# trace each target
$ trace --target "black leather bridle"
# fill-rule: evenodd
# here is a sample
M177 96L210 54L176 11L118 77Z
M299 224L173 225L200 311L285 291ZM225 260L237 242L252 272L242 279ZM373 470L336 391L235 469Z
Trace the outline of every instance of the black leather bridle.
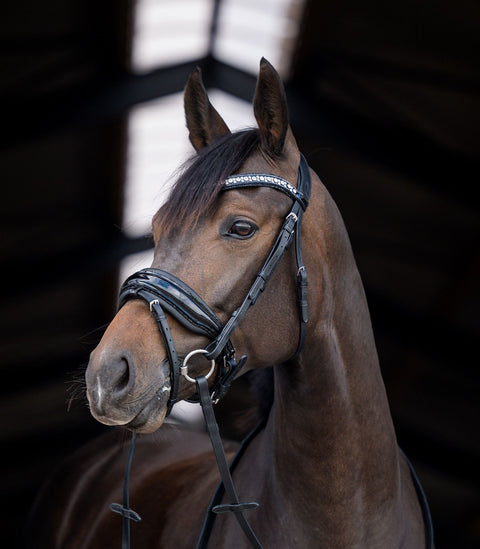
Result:
M297 297L299 312L299 337L295 356L299 354L304 344L308 315L307 292L307 276L301 253L301 228L302 216L308 204L311 188L311 179L307 162L301 154L296 187L281 177L269 174L241 174L227 177L222 190L258 187L269 187L284 193L292 199L293 204L285 219L274 244L269 254L241 305L224 325L204 300L189 286L168 272L153 268L143 269L129 277L120 288L119 309L130 299L141 298L148 303L164 342L170 367L171 390L167 407L168 415L178 398L179 380L181 375L196 383L197 394L189 400L201 403L206 424L220 472L221 480L207 510L201 533L197 545L197 549L206 549L215 515L224 512L233 512L250 543L256 549L263 549L243 514L245 510L259 507L255 502L239 502L231 476L233 470L249 443L262 427L262 423L245 439L229 467L227 463L211 402L216 402L226 394L234 378L246 361L246 355L236 362L234 347L230 339L232 334L249 309L256 301L294 238L297 270ZM204 349L197 349L188 354L181 365L165 314L170 314L188 330L207 337L211 343ZM139 515L129 507L129 478L135 443L134 432L125 471L123 504L112 503L110 508L123 516L122 549L130 549L130 520L140 521ZM413 467L406 457L423 514L427 549L433 549L433 527L427 500ZM212 363L209 373L194 379L188 375L188 359L196 353L202 353ZM217 366L216 378L210 389L207 380ZM221 504L224 492L227 496L229 503Z
M307 207L311 189L311 178L307 162L301 154L296 187L277 175L249 173L230 176L224 182L222 191L258 187L267 187L280 191L292 199L292 206L285 219L273 246L244 300L224 326L206 302L189 286L168 272L153 268L143 269L129 277L120 288L119 309L129 300L141 298L147 302L164 341L170 369L170 394L167 406L167 415L171 411L178 397L180 374L196 385L198 393L188 400L200 402L221 477L221 486L228 496L228 503L220 504L221 491L218 487L207 511L197 548L206 547L215 514L232 511L250 543L256 549L263 548L243 514L245 510L259 507L256 502L240 502L233 483L221 440L212 405L226 394L234 378L246 362L246 355L236 362L234 347L230 339L232 334L249 309L257 300L294 238L297 270L297 298L299 310L299 337L295 356L300 352L304 344L308 317L307 298L307 276L301 253L301 225L303 213ZM207 348L194 350L187 355L181 365L168 323L166 313L170 314L189 331L206 336L211 341ZM125 471L123 504L113 503L109 508L123 517L122 538L122 549L130 549L130 520L139 521L139 515L129 507L129 478L135 443L134 432ZM211 363L211 368L207 375L191 378L188 373L188 359L196 353L204 354ZM207 379L217 366L216 379L209 389Z
M212 361L211 373L216 363L218 372L211 388L212 399L217 401L226 394L232 381L247 360L245 356L236 362L234 345L229 341L232 334L248 310L256 301L295 236L295 245L297 269L297 287L300 322L299 337L296 355L301 351L305 336L305 326L308 320L307 299L307 276L301 253L301 226L302 216L308 204L311 187L311 178L306 160L301 156L296 187L281 177L269 174L241 174L228 177L223 186L222 191L245 188L260 187L269 187L285 194L291 198L293 203L290 211L286 216L276 240L268 256L241 305L224 325L205 301L189 286L171 274L162 270L151 268L140 270L126 280L120 290L119 307L123 306L129 299L140 298L148 302L164 342L170 367L170 377L171 389L167 409L168 414L177 400L180 375L188 376L188 359L180 362L165 313L170 314L187 329L195 333L205 336L211 340L207 348L195 351L205 355L206 359ZM188 400L198 401L197 395Z

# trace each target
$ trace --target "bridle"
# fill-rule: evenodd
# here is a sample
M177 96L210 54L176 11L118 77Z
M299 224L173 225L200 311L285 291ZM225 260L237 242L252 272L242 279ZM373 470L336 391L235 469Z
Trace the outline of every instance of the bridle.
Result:
M235 356L235 349L230 338L250 307L254 305L294 238L297 273L297 299L299 314L299 337L296 351L292 358L299 354L305 342L306 325L308 320L307 277L301 251L301 230L302 216L308 205L311 188L311 178L306 159L301 154L296 187L281 177L270 174L249 173L230 176L224 182L222 192L234 189L261 187L269 187L285 194L292 199L292 206L264 263L242 303L224 325L205 301L189 286L168 272L153 268L143 269L130 276L120 288L119 309L130 299L141 298L147 302L164 341L170 368L171 389L167 409L168 415L177 401L180 376L196 384L197 392L189 401L200 402L220 473L221 480L207 510L201 533L196 548L206 549L216 513L233 512L253 548L262 549L261 545L243 514L245 510L259 507L257 502L240 503L234 487L231 474L249 443L263 426L259 425L243 442L229 467L226 459L212 405L225 395L235 377L245 363L247 357L243 355L237 363ZM211 342L206 348L193 350L180 362L165 313L170 314L188 330L207 337ZM130 471L135 445L135 433L133 433L124 479L123 505L113 503L109 508L123 516L122 549L130 549L130 520L140 521L139 515L129 507L129 483ZM412 465L405 456L423 513L427 549L433 549L433 528L427 500ZM188 361L194 354L203 354L211 363L210 372L194 379L188 375ZM216 368L216 378L209 389L208 380ZM225 492L230 503L221 504Z
M167 406L167 415L171 411L178 398L180 375L197 385L197 393L189 401L200 402L221 477L221 482L208 509L198 544L199 549L206 546L216 513L233 512L240 526L254 548L263 549L243 514L245 510L259 507L257 502L240 503L235 489L221 440L212 405L225 395L235 377L246 362L247 357L243 356L236 362L235 350L230 337L250 307L254 305L294 238L297 273L297 300L299 312L299 338L294 357L299 354L304 344L308 315L307 292L307 275L301 252L301 226L303 214L308 204L311 188L311 175L306 160L301 154L296 187L281 177L269 174L245 173L228 177L222 187L222 193L235 189L268 187L286 194L292 201L292 206L264 263L242 303L224 325L204 300L189 286L168 272L153 268L143 269L130 276L121 287L119 299L119 309L129 300L141 298L147 302L161 334L165 346L170 369L170 394ZM167 319L166 313L170 314L188 330L207 337L211 342L206 348L193 350L180 362ZM122 549L130 549L130 520L139 521L139 515L129 508L129 478L135 443L134 432L125 472L123 505L113 503L109 508L123 516ZM194 379L188 375L188 361L194 354L203 354L211 363L210 372ZM207 380L216 368L218 373L210 389ZM230 503L220 504L224 490Z
M212 400L217 401L226 394L232 381L247 360L245 356L236 362L234 345L229 341L232 334L250 307L255 303L295 236L295 249L297 269L297 289L299 312L299 339L295 357L304 345L305 329L308 318L307 293L307 276L301 253L301 228L302 216L308 204L311 186L311 178L306 160L301 156L296 187L281 177L269 174L243 174L230 176L225 181L222 188L223 192L235 189L258 187L267 187L280 191L292 199L293 204L283 223L272 249L239 308L235 310L229 320L223 325L208 304L189 286L168 272L153 268L143 269L130 276L121 287L119 301L119 308L132 298L141 298L147 302L164 341L170 368L170 379L171 387L169 400L167 406L167 415L171 411L178 397L179 381L181 374L193 381L188 374L188 360L195 354L204 354L206 359L211 361L210 376L216 364L218 371L211 389ZM165 313L170 314L188 330L207 337L212 341L205 349L198 349L187 355L182 364L179 359ZM198 396L194 396L189 401L198 401Z

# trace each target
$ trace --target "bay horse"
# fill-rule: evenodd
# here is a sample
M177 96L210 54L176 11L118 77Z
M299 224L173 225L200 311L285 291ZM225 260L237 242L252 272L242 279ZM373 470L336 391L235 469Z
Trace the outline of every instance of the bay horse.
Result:
M232 475L240 499L259 503L258 509L242 510L263 548L422 549L433 546L428 521L417 483L405 456L399 450L380 370L365 294L341 215L319 177L306 165L290 128L284 87L275 69L262 58L253 103L258 128L232 133L210 102L198 70L191 74L184 93L186 119L190 140L197 153L179 177L168 199L152 219L155 249L152 267L135 275L123 288L120 308L91 356L86 373L88 402L94 418L107 425L120 426L139 434L130 479L130 504L143 520L132 526L132 548L196 548L208 504L220 478L207 434L183 430L163 421L176 400L189 399L201 389L190 381L201 378L217 396L226 388L217 380L221 373L234 377L252 370L274 367L274 400L264 425L244 448ZM109 510L110 502L120 499L126 450L111 433L78 452L57 473L38 509L49 499L57 502L56 511L35 522L34 547L85 549L121 547L120 518ZM233 513L218 513L209 533L208 547L238 549L252 546ZM226 441L223 448L230 460L239 444ZM275 256L275 265L265 276L266 264ZM236 362L235 355L249 357Z

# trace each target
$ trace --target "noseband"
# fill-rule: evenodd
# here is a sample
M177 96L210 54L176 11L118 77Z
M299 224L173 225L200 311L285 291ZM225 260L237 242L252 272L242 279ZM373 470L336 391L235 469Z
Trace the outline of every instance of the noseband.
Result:
M188 376L187 358L181 366L165 313L170 314L188 330L207 337L211 342L205 350L201 350L205 357L218 367L216 378L210 390L212 400L217 401L224 396L234 378L246 361L246 356L242 356L238 363L235 358L235 349L230 339L232 334L248 310L256 301L295 236L295 249L297 269L297 290L299 313L299 339L295 356L299 353L303 346L305 337L305 329L308 318L307 297L307 276L301 253L301 226L302 216L308 204L311 187L311 178L306 160L301 156L298 172L297 187L280 177L269 174L241 174L228 177L223 185L222 191L237 189L259 187L268 187L279 191L290 197L293 203L290 211L285 217L282 227L268 256L241 305L224 325L204 300L189 286L168 272L153 268L143 269L130 276L121 287L119 299L119 309L130 299L141 298L147 302L164 341L170 368L170 377L171 389L167 409L167 415L177 400L180 375ZM198 395L194 395L189 401L198 402Z

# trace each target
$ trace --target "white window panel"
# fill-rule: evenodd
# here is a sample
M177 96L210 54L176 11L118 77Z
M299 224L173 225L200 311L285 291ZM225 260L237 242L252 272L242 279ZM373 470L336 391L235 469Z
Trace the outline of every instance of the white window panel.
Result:
M137 106L131 113L129 121L129 132L123 220L123 231L132 238L150 233L152 218L167 196L178 169L182 164L194 151L188 139L188 131L184 122L185 118L183 107L183 94L179 93ZM212 90L209 94L212 102L224 118L232 131L256 124L255 123L251 104L218 90Z
M132 71L137 72L146 72L156 68L202 57L206 55L208 51L210 26L213 10L212 0L140 0L135 4L132 55Z
M256 123L253 112L253 107L251 103L238 98L219 89L213 89L208 91L209 97L211 102L215 108L223 118L231 131L236 131L247 128L256 127Z
M145 251L128 255L122 261L120 265L119 274L119 290L122 283L131 275L140 270L151 266L153 259L153 249Z
M284 78L288 76L293 45L298 32L303 0L264 0L260 2L256 0L223 0L219 14L218 29L213 55L222 61L254 74L257 73L261 57L267 58Z
M192 152L184 122L183 97L180 93L139 105L132 110L129 119L128 146L123 218L123 230L129 236L135 237L150 233L152 217L166 198L176 170L188 157Z

